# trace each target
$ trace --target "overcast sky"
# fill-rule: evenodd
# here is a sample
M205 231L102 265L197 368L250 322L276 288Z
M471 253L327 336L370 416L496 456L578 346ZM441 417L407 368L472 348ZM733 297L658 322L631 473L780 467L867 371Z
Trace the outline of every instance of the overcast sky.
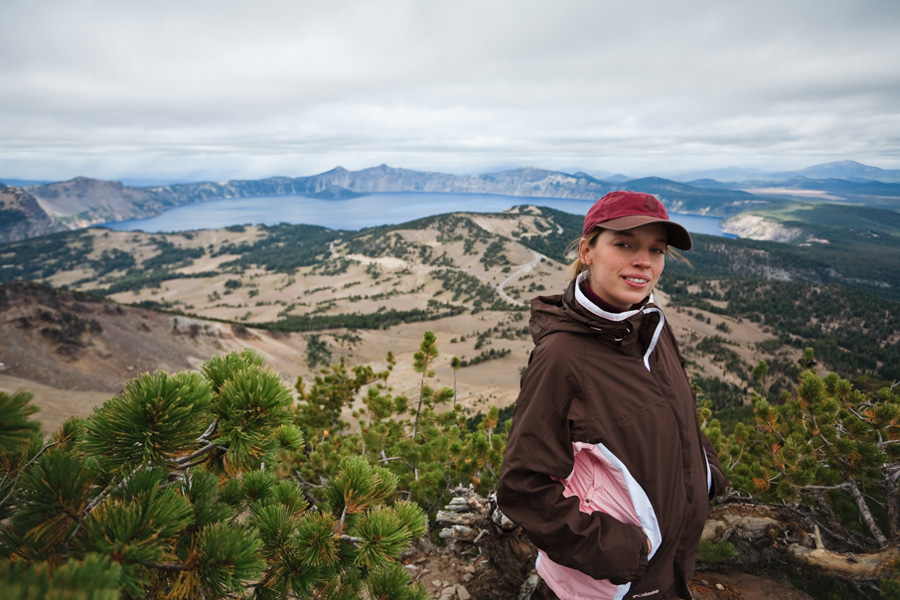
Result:
M396 167L457 173L479 173L520 166L644 175L733 166L788 170L846 158L887 169L900 169L900 0L755 0L751 2L680 0L453 0L318 0L158 0L151 2L56 0L0 0L0 177L62 180L72 177L218 179L312 175L340 165L355 170L384 163Z

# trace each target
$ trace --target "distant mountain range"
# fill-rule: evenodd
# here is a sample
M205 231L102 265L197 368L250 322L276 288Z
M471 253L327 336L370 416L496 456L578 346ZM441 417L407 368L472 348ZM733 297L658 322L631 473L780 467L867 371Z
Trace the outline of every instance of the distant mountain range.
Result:
M16 187L0 184L0 244L54 232L82 228L101 223L154 216L172 207L224 198L284 195L300 195L319 198L338 199L383 192L478 193L533 198L595 199L615 189L630 189L657 195L671 211L729 217L753 208L759 208L797 198L853 203L895 210L900 204L900 171L888 171L850 161L842 161L810 167L801 171L767 175L754 173L755 177L741 182L727 181L720 171L721 179L706 177L683 181L653 177L630 179L616 175L605 181L579 171L573 174L532 168L525 168L478 175L458 175L393 168L386 165L355 171L339 167L317 175L294 178L286 177L220 182L187 183L153 187L130 187L114 181L104 181L79 177L69 181Z
M900 170L887 170L865 165L851 160L842 160L816 165L795 171L769 171L737 167L691 171L670 178L676 181L683 182L689 182L701 179L709 179L721 182L731 182L764 181L772 183L803 177L811 179L838 179L853 182L865 182L876 181L884 183L900 183Z

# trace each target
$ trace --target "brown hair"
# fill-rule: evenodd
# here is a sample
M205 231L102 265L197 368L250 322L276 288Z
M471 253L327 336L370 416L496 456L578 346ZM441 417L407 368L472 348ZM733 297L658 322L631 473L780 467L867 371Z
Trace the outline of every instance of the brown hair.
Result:
M588 271L590 267L581 262L580 252L584 245L593 246L596 242L598 237L605 230L601 227L595 227L586 235L571 242L566 249L567 253L573 249L577 250L577 257L569 264L568 271L571 280L575 280L583 271ZM677 250L671 246L667 246L666 255L667 257L671 256L673 259L682 261L692 268L691 262Z

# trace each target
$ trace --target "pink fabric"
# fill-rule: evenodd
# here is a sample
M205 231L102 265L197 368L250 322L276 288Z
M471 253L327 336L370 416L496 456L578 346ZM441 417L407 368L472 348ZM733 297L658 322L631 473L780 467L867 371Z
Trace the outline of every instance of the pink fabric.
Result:
M561 481L565 488L563 495L567 497L577 496L580 501L580 510L586 514L599 510L625 523L641 525L626 485L624 477L594 445L576 441L572 446L575 453L573 470L569 477ZM538 573L561 600L605 600L615 598L620 591L618 586L606 580L597 580L580 571L553 562L544 552L540 550L537 568Z

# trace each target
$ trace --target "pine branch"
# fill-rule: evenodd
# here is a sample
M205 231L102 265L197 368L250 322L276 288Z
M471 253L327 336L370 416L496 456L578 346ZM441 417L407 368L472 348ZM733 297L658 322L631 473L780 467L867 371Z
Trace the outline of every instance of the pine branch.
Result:
M178 470L186 470L193 467L201 465L207 462L208 458L204 457L203 458L187 464L174 467ZM224 448L219 448L224 452L225 452Z
M419 423L422 405L422 394L420 393L416 412L416 416L411 434L411 439L415 440ZM422 383L422 387L424 387L424 376L423 374Z
M211 435L216 431L218 423L218 419L215 419L198 439L198 441L205 441L209 440Z
M785 444L787 440L786 439L779 431L772 426L770 424L769 428L770 432L774 434L782 443L783 444Z
M307 481L297 469L293 469L293 474L300 484L299 489L306 500L309 506L308 510L313 511L317 510L316 505L317 500L309 491L310 488L322 488L325 486L317 486Z
M869 551L872 543L871 540L855 532L846 530L839 522L831 506L826 499L823 491L818 491L813 493L818 508L823 513L828 526L818 525L824 530L833 538L842 540L842 542L854 548L859 552L865 552Z
M830 505L825 498L825 490L818 490L813 492L813 496L819 509L824 515L826 521L830 529L834 531L840 531L843 529L838 520L836 515Z
M853 415L863 421L868 420L864 416L859 413L855 408L851 406L846 406L847 410ZM873 403L867 402L861 405L870 408L874 408L875 406Z
M802 490L813 492L818 491L824 491L843 490L848 491L856 503L861 516L875 540L883 547L889 542L878 526L854 478L848 478L849 481L831 486L803 486Z
M828 441L824 436L820 427L818 423L815 415L812 415L812 420L815 430L819 432L817 436L820 439L829 447L833 447L833 444Z
M894 541L900 540L900 465L896 464L884 466L883 471L885 475L885 487L887 498L887 505L888 522L891 539Z
M186 466L185 463L189 463L197 458L202 456L212 450L217 448L225 452L228 449L215 442L209 442L207 445L186 456L168 460L169 464L173 465L177 465L177 468L182 469L187 468L191 466L195 466L201 463L192 463ZM214 419L203 433L197 439L197 441L208 441L217 428L218 424L218 419Z
M301 487L308 488L317 488L321 489L325 487L325 483L324 478L319 478L324 482L319 485L313 484L304 478L300 471L293 469L293 473L295 477L301 485Z
M387 457L383 451L382 452L382 457L377 461L380 463L387 464L392 461L399 460L404 460L403 457L393 456L395 457Z
M109 496L113 489L122 488L131 477L135 473L140 470L143 466L138 466L130 473L115 485L109 485L83 509L79 515L75 517L78 523L69 534L64 542L66 544L73 539L83 524L84 518L90 514L103 500Z
M856 502L862 516L873 536L883 548L889 542L876 523L867 504L854 479L850 478L848 482L848 489Z
M186 456L167 461L170 465L179 470L183 470L204 463L208 459L204 456L212 450L218 450L222 452L227 452L227 449L216 442L211 442L202 448Z
M737 457L733 460L729 459L728 469L731 470L738 464L739 464L743 455L745 447L745 443L741 443L740 451Z
M60 442L54 442L43 447L24 467L20 469L16 477L9 485L8 489L0 492L6 494L0 502L0 507L3 506L12 494L23 472L25 472L41 455L54 446L60 444ZM0 489L5 484L8 477L8 472L0 483Z
M820 491L832 491L836 490L845 489L849 486L846 482L845 483L832 485L828 486L804 486L800 488L800 490L813 492Z
M187 565L180 563L150 563L145 566L152 568L165 571L181 572L191 570Z
M215 448L223 448L218 443L210 442L209 444L186 456L175 459L171 459L167 462L174 465L182 465L185 463L195 459Z

